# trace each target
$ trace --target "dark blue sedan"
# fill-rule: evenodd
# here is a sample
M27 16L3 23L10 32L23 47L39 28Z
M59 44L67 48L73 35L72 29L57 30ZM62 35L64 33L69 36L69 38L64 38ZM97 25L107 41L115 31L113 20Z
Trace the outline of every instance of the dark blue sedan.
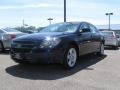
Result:
M96 53L99 55L103 55L104 53L104 38L100 31L93 25L89 23L85 22L68 22L64 23L59 23L51 25L45 28L38 33L22 36L15 39L13 41L11 45L11 57L15 62L20 63L27 63L25 62L32 63L39 63L37 62L44 63L60 63L64 65L65 67L70 69L71 68L75 67L77 61L79 56L82 55L84 55L90 53Z

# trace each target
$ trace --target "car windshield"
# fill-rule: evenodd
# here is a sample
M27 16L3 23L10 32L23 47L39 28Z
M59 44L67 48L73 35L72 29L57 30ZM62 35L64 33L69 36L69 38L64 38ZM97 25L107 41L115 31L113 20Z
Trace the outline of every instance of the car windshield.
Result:
M4 30L4 31L9 32L21 32L19 31L11 28L7 28L5 29Z
M40 32L71 32L69 33L74 32L77 30L77 29L79 25L80 24L67 23L60 23L58 24L54 24L47 27L41 30Z

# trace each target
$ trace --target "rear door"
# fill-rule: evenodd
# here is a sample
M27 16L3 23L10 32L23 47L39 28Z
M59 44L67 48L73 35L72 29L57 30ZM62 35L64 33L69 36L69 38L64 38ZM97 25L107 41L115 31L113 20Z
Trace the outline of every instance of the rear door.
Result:
M89 25L91 32L91 51L94 52L98 51L100 47L101 40L101 36L100 32L96 27L91 24L89 24Z

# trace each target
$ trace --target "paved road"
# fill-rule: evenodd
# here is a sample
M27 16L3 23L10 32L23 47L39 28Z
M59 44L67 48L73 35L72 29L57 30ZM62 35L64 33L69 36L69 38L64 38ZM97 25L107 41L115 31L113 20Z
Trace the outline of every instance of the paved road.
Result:
M0 54L0 90L120 90L120 51L118 50L112 50L108 49L110 50L105 50L105 56L99 57L92 55L88 55L80 58L80 60L78 63L77 67L71 70L63 70L65 69L61 67L61 65L54 64L56 65L20 65L16 63L13 62L9 57L8 53Z

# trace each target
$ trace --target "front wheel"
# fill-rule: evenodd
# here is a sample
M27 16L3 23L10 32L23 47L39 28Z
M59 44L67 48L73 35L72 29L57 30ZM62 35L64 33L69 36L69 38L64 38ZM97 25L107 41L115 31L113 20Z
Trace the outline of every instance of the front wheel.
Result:
M97 52L97 55L101 56L104 55L104 44L102 42L100 45L100 50L101 51Z
M66 52L65 55L64 59L64 63L63 63L65 67L65 68L70 69L76 66L76 64L78 56L76 48L74 46L70 46Z

